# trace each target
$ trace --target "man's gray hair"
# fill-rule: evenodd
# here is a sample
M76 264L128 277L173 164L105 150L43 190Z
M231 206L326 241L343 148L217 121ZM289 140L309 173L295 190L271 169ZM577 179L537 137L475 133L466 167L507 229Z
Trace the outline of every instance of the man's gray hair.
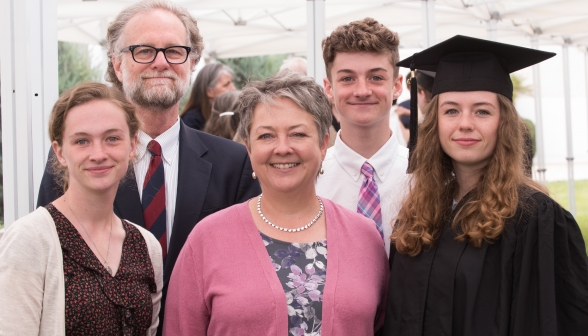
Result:
M134 4L121 11L108 28L106 39L106 45L108 61L108 65L105 76L105 80L122 90L122 84L118 79L114 70L112 62L112 57L119 55L121 49L125 47L121 45L121 37L123 36L125 26L131 18L140 13L145 13L159 9L167 11L177 16L186 28L186 34L188 38L188 46L191 47L190 59L198 63L202 53L203 47L203 42L196 21L186 9L166 0L145 0Z
M241 119L239 128L240 136L249 143L249 139L254 111L259 104L275 104L275 99L280 98L288 98L296 104L303 110L311 114L315 122L319 135L319 139L321 146L332 122L332 114L331 105L321 86L316 83L313 78L299 75L287 69L279 72L275 76L265 80L251 82L244 87L239 98L239 106L238 111L241 115Z

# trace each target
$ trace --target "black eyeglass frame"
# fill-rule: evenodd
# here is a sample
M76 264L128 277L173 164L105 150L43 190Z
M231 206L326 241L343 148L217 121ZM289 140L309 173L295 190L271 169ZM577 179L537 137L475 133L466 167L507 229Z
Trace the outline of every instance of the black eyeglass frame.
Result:
M164 57L169 64L182 64L186 62L189 57L190 53L192 49L191 47L183 46L172 46L164 48L157 48L152 46L146 45L131 45L124 48L119 52L130 51L133 59L136 63L143 64L148 64L154 62L159 52L163 53ZM134 50L139 47L148 47L153 49L156 51L154 56L152 60L148 62L140 62L135 59ZM170 62L166 55L166 50L170 49L173 48L182 48L187 51L185 60L181 62Z

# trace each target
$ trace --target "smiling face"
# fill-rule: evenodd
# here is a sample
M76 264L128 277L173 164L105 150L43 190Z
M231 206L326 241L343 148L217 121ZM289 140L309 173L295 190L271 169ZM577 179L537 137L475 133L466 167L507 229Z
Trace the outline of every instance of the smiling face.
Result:
M78 188L90 192L96 192L117 189L119 181L125 176L129 162L135 154L136 138L131 138L124 111L118 106L106 100L95 100L75 107L68 111L64 124L62 146L54 140L52 146L61 165L67 167L69 188Z
M329 134L325 135L324 139L319 139L319 133L312 115L287 98L277 98L273 104L259 103L254 110L249 138L246 142L251 160L252 166L259 180L263 192L314 192L315 180L326 153Z
M471 92L448 92L439 94L438 122L440 143L444 152L452 159L454 170L478 170L486 166L496 147L500 117L500 106L496 93L484 91L473 91Z
M233 91L236 89L233 82L233 77L229 74L223 72L220 76L218 81L213 89L209 88L207 90L207 96L212 100L222 93L229 91Z
M135 62L130 51L126 51L119 55L113 56L113 67L118 78L122 83L125 94L136 104L143 107L158 110L168 109L177 104L189 87L191 72L194 66L194 62L190 57L184 64L168 64L162 52L158 53L156 58L152 63L142 64ZM171 13L163 10L154 10L146 13L137 14L129 20L121 37L121 48L133 45L146 45L158 48L163 48L171 46L189 46L185 27L178 17Z
M383 53L358 52L341 52L336 54L330 72L330 77L324 80L326 94L334 104L340 115L341 128L350 127L377 127L383 125L389 129L389 123L390 109L393 102L402 92L402 76L394 77L394 69L391 63L389 54Z

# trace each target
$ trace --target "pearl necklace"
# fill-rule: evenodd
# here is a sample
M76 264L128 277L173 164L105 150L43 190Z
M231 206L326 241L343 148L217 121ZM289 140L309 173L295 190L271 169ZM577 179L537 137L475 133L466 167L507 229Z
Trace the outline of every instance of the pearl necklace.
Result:
M320 208L318 214L306 225L299 228L290 229L281 227L276 225L267 219L264 215L261 210L261 202L262 194L260 194L257 201L257 209L259 214L263 221L264 221L268 224L276 229L283 231L292 233L293 232L297 232L302 231L311 227L320 217L324 211L324 206L321 199L317 195L317 198L320 204Z

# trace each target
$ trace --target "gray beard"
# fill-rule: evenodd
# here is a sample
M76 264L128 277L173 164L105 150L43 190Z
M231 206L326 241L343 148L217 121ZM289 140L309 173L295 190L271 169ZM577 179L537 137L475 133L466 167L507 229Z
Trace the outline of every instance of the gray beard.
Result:
M167 82L163 85L159 85L148 87L145 85L144 78L154 74L141 74L137 79L131 79L125 76L126 70L123 74L123 90L128 97L137 105L150 110L165 110L170 108L177 104L189 88L189 84L190 76L185 80L178 77L177 74L171 71L165 71L155 75L168 77L172 79L171 83L167 80L161 80Z

